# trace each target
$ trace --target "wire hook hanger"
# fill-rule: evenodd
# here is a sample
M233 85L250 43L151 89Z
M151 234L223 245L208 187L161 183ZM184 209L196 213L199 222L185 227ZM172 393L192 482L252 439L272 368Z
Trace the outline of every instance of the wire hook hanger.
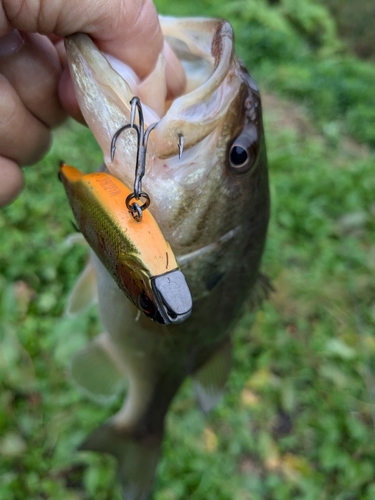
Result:
M142 180L145 174L146 158L147 147L149 136L152 130L157 126L158 122L151 124L145 132L144 127L144 120L142 106L139 97L135 96L130 102L131 106L131 110L130 123L125 125L116 131L112 139L110 153L111 162L113 163L116 149L116 143L118 138L122 132L128 129L134 129L137 134L137 153L135 173L134 188L133 192L127 197L125 202L128 209L134 218L139 222L142 218L142 212L149 207L151 201L149 196L146 192L142 191ZM139 126L134 123L137 110L138 112ZM132 200L139 200L144 198L145 202L141 205Z

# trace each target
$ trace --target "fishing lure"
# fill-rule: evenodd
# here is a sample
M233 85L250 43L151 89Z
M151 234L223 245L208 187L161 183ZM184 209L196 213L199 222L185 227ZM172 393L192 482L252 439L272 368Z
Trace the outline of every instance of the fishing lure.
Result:
M133 192L114 176L104 172L84 174L74 167L61 163L59 177L63 183L79 228L93 250L107 269L119 287L135 306L156 322L164 324L173 324L182 322L190 316L192 309L192 298L184 276L180 270L173 252L169 244L165 239L156 221L147 209L150 203L149 195L142 191L142 178L145 172L145 162L147 142L151 127L144 133L142 112L139 99L135 97L131 102L133 110L138 109L140 122L139 127L134 124L134 111L130 124L119 129L112 141L111 155L114 155L116 138L124 129L133 128L138 132L138 150L134 188ZM144 198L143 204L138 203Z

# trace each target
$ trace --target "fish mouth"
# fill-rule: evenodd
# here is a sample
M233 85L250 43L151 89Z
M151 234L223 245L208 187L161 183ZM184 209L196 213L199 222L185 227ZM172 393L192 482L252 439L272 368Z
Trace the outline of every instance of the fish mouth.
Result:
M84 117L103 151L105 162L112 174L119 178L127 185L131 185L137 145L134 137L131 133L122 135L117 144L117 153L113 162L110 156L110 142L117 130L130 121L131 108L129 101L136 95L140 98L143 105L145 124L148 128L153 122L159 123L150 136L147 158L148 165L153 157L163 160L179 156L179 135L184 136L184 150L191 149L215 131L226 115L229 107L240 86L240 81L236 76L233 43L233 31L229 23L223 20L211 19L178 19L160 16L161 27L166 40L179 59L185 71L187 82L184 94L171 101L167 100L164 57L162 53L154 70L144 81L140 81L133 71L123 63L100 52L88 35L79 33L67 37L66 44L69 64L77 97Z
M163 324L177 324L183 322L191 315L193 303L190 291L183 273L178 269L151 278L151 284L157 310L159 314L155 317L156 321Z

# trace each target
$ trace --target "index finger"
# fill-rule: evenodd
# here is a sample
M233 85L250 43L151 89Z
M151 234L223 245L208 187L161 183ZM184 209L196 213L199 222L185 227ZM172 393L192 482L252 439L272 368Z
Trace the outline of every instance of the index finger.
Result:
M0 37L15 28L23 31L64 36L79 32L90 34L101 50L114 56L132 67L141 78L147 76L152 70L163 47L163 38L155 6L151 0L62 0L58 1L42 0L1 0L0 7Z

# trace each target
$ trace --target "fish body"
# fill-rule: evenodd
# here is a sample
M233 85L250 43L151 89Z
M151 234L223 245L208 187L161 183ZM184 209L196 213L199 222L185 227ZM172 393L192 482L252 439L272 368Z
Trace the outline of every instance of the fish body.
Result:
M172 400L186 376L193 376L196 396L203 411L208 412L220 398L229 372L231 355L230 337L245 305L266 285L259 272L269 217L269 196L266 153L263 130L260 97L257 87L233 51L233 32L228 22L222 20L161 18L161 25L166 39L180 60L186 72L187 86L184 94L170 103L166 99L163 56L146 82L140 82L130 68L103 56L87 36L78 34L69 38L66 44L70 68L81 109L103 152L107 170L129 187L133 183L136 144L132 133L118 139L115 160L110 159L110 141L119 128L130 121L130 99L138 94L143 104L146 125L159 122L150 135L143 187L151 196L150 210L171 246L188 284L193 298L193 312L187 320L178 324L163 325L151 321L143 315L137 320L137 309L126 297L102 262L93 253L91 263L97 276L99 309L105 332L73 360L73 375L81 386L99 399L110 395L126 377L128 384L126 398L120 411L92 433L82 445L82 449L111 453L117 457L125 500L149 499L164 431L164 419ZM184 153L179 160L179 134L184 137Z

